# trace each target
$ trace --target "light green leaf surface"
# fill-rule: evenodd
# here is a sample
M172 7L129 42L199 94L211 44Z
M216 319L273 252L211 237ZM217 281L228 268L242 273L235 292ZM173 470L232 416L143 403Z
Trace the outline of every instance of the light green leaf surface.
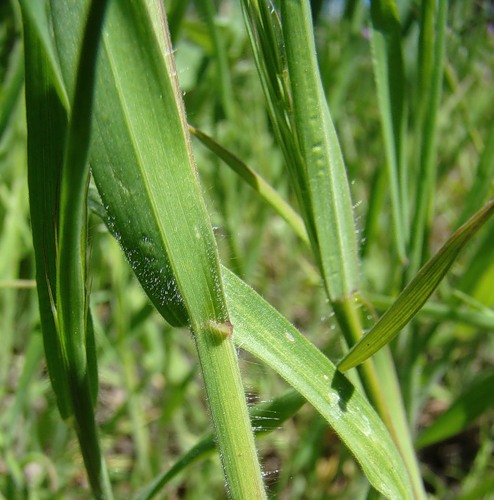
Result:
M293 101L294 130L301 148L304 163L302 167L305 171L310 199L311 217L317 232L317 253L329 298L333 302L352 295L358 288L359 270L357 256L357 246L349 186L342 154L321 81L317 63L314 36L309 2L302 2L295 0L287 0L281 3L281 15L290 85Z
M282 316L241 280L223 267L223 277L230 315L234 328L235 343L261 360L281 375L287 382L304 396L324 417L356 457L370 482L375 488L388 498L411 498L412 489L405 466L388 431L375 411L368 402L319 350L304 337Z
M494 211L494 201L493 200L456 231L433 258L427 262L413 279L405 288L393 304L383 315L375 325L349 352L338 364L339 371L345 371L365 361L382 347L390 342L410 320L414 317L437 287L449 269L464 246L491 215Z

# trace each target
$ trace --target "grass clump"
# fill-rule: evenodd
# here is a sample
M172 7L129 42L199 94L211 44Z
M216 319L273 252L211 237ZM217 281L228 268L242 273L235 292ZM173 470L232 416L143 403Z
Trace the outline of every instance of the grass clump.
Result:
M383 1L345 3L253 0L212 2L107 2L83 1L72 7L60 0L18 1L1 6L0 89L0 296L3 348L0 352L0 491L6 498L95 496L101 498L221 498L325 498L381 495L388 498L479 497L492 488L492 340L492 231L493 125L492 116L492 21L487 2Z

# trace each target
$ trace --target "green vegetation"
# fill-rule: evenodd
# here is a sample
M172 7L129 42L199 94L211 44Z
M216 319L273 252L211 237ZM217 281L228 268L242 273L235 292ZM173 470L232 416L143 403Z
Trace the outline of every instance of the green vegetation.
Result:
M267 498L483 498L494 486L493 296L494 186L494 15L490 1L449 3L445 0L352 0L337 2L291 0L119 1L13 0L0 5L0 332L0 498L221 498L250 499Z

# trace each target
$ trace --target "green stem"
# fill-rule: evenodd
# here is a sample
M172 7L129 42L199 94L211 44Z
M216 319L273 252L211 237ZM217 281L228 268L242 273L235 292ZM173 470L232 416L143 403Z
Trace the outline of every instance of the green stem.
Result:
M231 336L231 327L230 323L218 324L212 322L201 328L193 328L196 345L199 357L220 455L231 498L240 500L259 499L266 498L261 471L257 456L253 434L248 413L235 349Z
M209 150L213 152L219 157L240 177L253 189L257 192L260 197L276 211L290 226L297 235L305 244L310 245L309 238L302 219L298 214L278 193L268 182L230 151L225 148L208 135L195 127L189 125L189 131L203 143Z

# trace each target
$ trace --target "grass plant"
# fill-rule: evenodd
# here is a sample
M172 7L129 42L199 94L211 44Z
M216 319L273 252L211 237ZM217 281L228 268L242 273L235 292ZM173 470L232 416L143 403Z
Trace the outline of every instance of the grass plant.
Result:
M493 325L493 167L493 22L488 2L361 0L334 2L299 0L117 1L12 0L0 6L0 300L3 347L0 351L0 495L6 498L237 498L482 498L493 484Z

